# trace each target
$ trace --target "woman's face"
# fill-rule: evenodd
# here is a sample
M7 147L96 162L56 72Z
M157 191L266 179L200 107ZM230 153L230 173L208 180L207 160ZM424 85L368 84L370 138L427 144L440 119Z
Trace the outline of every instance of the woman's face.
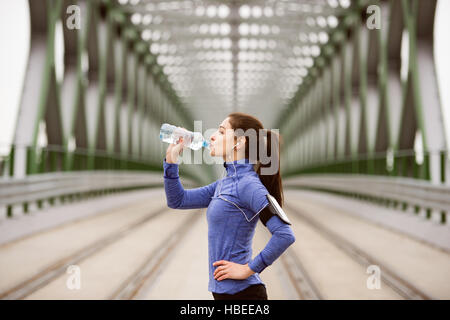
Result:
M210 138L211 142L210 149L210 155L214 157L217 156L217 157L221 156L225 159L227 155L231 153L233 145L235 145L234 132L229 121L228 116L219 126L218 130L213 134L212 134Z

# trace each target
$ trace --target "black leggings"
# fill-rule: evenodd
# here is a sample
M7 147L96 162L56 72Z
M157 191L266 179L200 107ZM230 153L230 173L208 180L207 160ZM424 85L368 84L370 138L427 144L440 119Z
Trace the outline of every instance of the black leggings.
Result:
M241 291L234 294L221 294L212 292L212 294L215 300L268 300L266 289L266 287L262 284L254 284Z

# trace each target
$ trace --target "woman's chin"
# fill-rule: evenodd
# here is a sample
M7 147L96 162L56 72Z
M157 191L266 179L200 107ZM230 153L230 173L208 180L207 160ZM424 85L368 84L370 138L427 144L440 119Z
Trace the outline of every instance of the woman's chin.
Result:
M210 149L210 156L213 157L222 157L222 155L220 154L216 154L216 153L213 148L211 151Z

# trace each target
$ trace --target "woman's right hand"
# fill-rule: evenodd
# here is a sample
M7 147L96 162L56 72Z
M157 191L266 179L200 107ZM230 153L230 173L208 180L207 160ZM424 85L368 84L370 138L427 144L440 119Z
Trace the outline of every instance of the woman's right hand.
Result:
M184 141L183 137L180 137L176 143L177 144L170 144L166 152L166 162L169 163L177 163L179 155L181 154L184 146Z

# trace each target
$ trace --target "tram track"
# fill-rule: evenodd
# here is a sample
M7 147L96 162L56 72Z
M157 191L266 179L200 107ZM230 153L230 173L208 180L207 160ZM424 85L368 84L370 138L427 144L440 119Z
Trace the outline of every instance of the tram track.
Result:
M143 224L155 218L165 212L169 211L168 207L163 206L115 231L63 258L49 264L46 268L9 289L0 293L0 299L25 299L40 289L45 287L54 280L65 273L69 265L76 265L92 257L97 253L130 234ZM197 212L186 222L169 231L167 236L158 241L137 268L108 295L108 299L124 300L131 299L139 299L151 290L156 281L175 252L178 244L182 241L190 229L202 215ZM295 205L286 204L285 209L294 219L298 219L344 253L354 261L366 268L371 265L376 265L383 271L380 275L380 280L405 299L417 299L424 300L433 298L414 285L371 255L365 252L346 239L307 214ZM286 279L299 299L306 300L322 300L326 296L320 290L292 246L280 258L281 266L285 271Z
M366 268L371 265L377 265L382 271L380 278L382 282L388 286L402 297L409 300L429 300L434 298L421 290L389 268L379 260L356 246L346 239L309 216L300 209L290 204L285 204L285 209L294 216L304 222L337 247L352 259L361 265ZM305 298L320 299L321 295L317 290L313 282L302 265L299 258L290 247L282 257L282 262L288 273L294 287L301 298Z
M141 218L98 240L55 262L50 264L43 270L5 291L0 293L0 299L7 300L13 300L24 299L38 290L44 287L58 277L65 273L67 269L70 265L76 265L94 255L98 252L123 238L128 235L143 224L155 218L161 214L169 210L166 205L162 207L154 210L150 213Z
M297 254L290 247L281 257L281 261L284 268L288 276L290 283L294 289L300 300L323 300L323 296L315 285L305 268L302 264Z
M122 283L116 291L112 293L108 299L113 300L129 300L138 298L146 293L142 292L149 290L166 264L168 263L178 244L186 236L188 230L200 219L201 215L198 211L192 214L192 219L189 219L187 223L180 226L174 231L169 234L148 256L142 265L138 267L134 273Z

